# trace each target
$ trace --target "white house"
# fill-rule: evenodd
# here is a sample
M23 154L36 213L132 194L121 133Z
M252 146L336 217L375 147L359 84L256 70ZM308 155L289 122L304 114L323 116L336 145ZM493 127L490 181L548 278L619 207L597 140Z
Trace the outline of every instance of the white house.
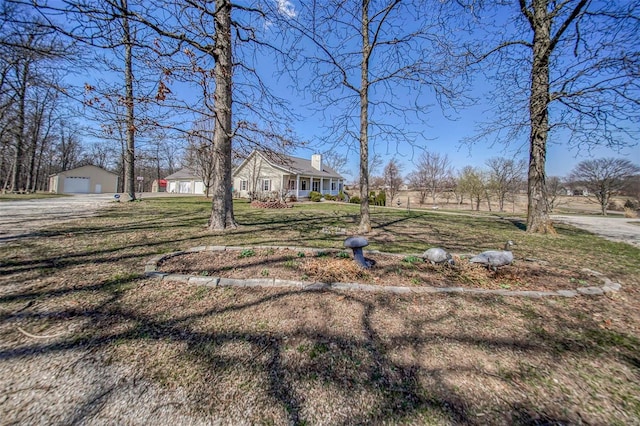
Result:
M255 150L233 171L233 188L235 196L246 198L251 198L251 194L277 193L283 196L294 196L299 199L308 197L312 190L322 194L337 195L344 188L344 179L340 174L323 164L321 154L313 154L310 159L306 159L277 154L269 155Z
M204 195L205 191L204 183L201 176L200 176L193 170L188 168L184 168L168 176L164 179L166 182L166 191L170 193L193 194L200 195Z

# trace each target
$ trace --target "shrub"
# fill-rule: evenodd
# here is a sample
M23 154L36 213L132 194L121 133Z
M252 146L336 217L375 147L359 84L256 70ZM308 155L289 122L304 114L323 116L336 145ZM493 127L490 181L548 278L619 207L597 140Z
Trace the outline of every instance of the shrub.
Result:
M623 211L624 208L620 202L613 200L615 201L610 201L607 207L607 210L618 211Z
M330 194L325 194L324 197L325 200L331 201L335 201L336 198L337 197Z
M322 196L319 192L313 191L311 191L309 195L310 202L311 201L316 202L320 202L322 198Z
M384 191L380 191L376 197L375 201L375 205L381 206L385 206L386 204L386 194Z
M336 195L336 200L339 201L345 201L345 196L343 192L341 191L340 190L337 196Z
M635 209L631 209L626 207L624 209L624 217L627 218L636 218L638 217L638 213Z
M635 210L639 208L638 203L633 201L629 199L627 199L624 204L624 208L626 209L630 209Z
M287 198L289 202L297 202L297 197L294 195L289 195Z
M355 204L360 204L361 202L361 201L360 197L356 196L354 196L350 198L349 202Z

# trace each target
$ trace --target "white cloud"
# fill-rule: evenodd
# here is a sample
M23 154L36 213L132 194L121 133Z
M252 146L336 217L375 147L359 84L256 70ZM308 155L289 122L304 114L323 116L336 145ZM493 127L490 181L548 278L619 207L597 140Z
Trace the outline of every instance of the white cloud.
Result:
M288 18L295 18L297 15L295 8L292 2L288 0L277 0L279 14L280 13L283 15Z

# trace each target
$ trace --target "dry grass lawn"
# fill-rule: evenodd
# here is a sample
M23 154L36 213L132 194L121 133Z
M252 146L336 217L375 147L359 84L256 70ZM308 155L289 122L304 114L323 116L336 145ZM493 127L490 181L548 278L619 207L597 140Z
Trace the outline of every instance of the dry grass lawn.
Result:
M433 245L442 245L457 253L468 253L501 246L507 238L518 242L516 257L539 259L562 271L575 271L585 267L603 272L623 285L622 291L608 296L536 299L458 295L407 295L197 287L143 277L144 263L155 255L202 245L271 245L340 248L344 236L321 232L329 227L355 229L358 208L330 203L299 205L285 211L255 210L240 202L235 206L240 228L218 236L205 231L209 202L195 198L166 199L116 204L97 218L68 223L31 238L0 245L0 417L3 423L110 423L107 408L111 390L96 389L95 396L79 402L60 394L58 403L39 405L39 400L78 374L77 359L92 359L102 369L125 367L169 395L184 395L184 403L153 399L144 403L168 410L161 421L166 424L188 415L189 423L254 424L640 424L640 250L624 244L610 242L562 225L556 237L525 234L520 220L374 210L370 248L394 253L419 253ZM152 418L136 417L133 404L126 424L145 424ZM47 371L37 387L24 379Z

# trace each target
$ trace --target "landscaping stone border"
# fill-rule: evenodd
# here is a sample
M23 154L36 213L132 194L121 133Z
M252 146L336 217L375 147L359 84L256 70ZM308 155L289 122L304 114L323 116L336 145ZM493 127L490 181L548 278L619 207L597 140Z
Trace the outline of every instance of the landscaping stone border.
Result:
M603 282L602 286L581 287L574 289L551 291L499 290L478 289L461 287L432 287L428 286L420 287L382 286L356 283L327 283L317 282L313 283L273 278L239 279L173 274L158 271L159 263L169 258L185 254L207 251L239 251L247 249L288 249L294 251L310 251L315 254L339 252L344 250L332 249L317 249L302 247L261 246L199 246L185 250L162 254L154 257L145 263L145 276L166 280L183 282L187 284L214 287L226 287L249 288L255 287L272 288L292 288L305 291L332 290L353 291L362 291L401 294L454 293L528 297L532 298L553 297L574 297L579 295L592 296L597 296L620 291L622 286L608 278L602 273L585 268L582 271L598 278ZM409 255L386 253L375 250L368 250L364 253L377 253L394 256L404 257Z

